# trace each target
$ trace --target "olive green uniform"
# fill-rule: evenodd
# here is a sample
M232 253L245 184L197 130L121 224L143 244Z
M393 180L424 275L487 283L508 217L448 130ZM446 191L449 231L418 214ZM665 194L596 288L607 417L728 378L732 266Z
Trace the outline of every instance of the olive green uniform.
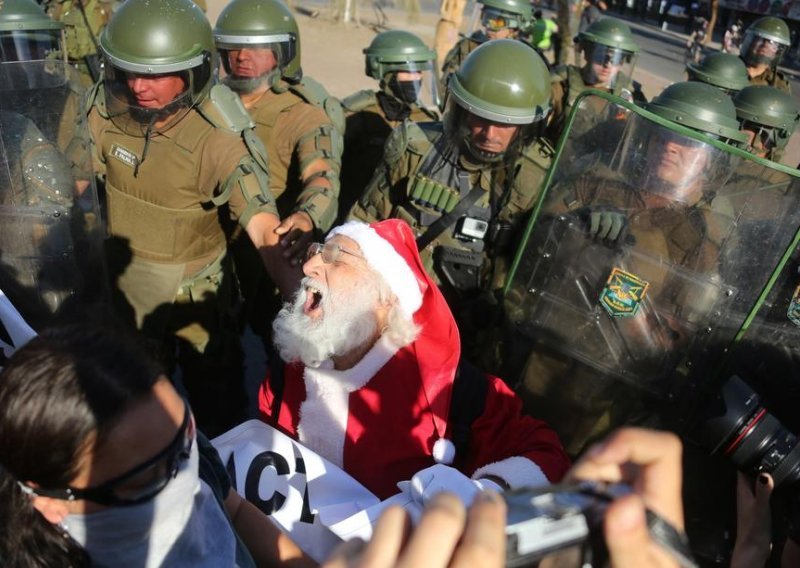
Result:
M791 93L791 87L788 79L785 74L774 68L768 68L765 72L757 76L749 78L751 85L768 85L779 89L788 93Z
M494 308L495 296L503 286L514 250L514 241L518 239L538 196L553 154L552 147L540 138L524 148L514 162L488 165L473 164L462 155L454 165L440 153L444 143L441 123L416 123L406 122L393 131L386 144L384 157L374 177L362 196L350 211L350 217L368 222L397 217L408 222L419 236L446 211L452 210L456 203L478 188L484 191L467 211L468 216L486 221L489 226L485 238L470 242L455 237L457 222L452 224L420 252L427 271L443 289L462 332L462 339L468 357L474 356L480 332L490 331L490 319L499 315ZM418 195L424 186L430 187L430 181L435 182L433 192ZM466 183L449 185L445 177L463 179Z
M441 68L439 91L442 93L446 92L447 83L450 75L458 69L466 57L479 46L488 40L486 36L483 32L476 32L470 37L462 37L448 53Z
M423 122L438 120L438 115L417 105L403 102L380 91L362 90L344 99L342 103L346 114L345 148L342 170L342 193L340 197L340 216L344 218L357 198L361 195L372 177L380 162L386 140L394 129L404 121Z
M99 79L98 38L111 17L114 8L119 0L82 0L82 8L73 0L51 0L48 4L47 11L52 18L63 23L68 61L77 68L85 85L89 86Z

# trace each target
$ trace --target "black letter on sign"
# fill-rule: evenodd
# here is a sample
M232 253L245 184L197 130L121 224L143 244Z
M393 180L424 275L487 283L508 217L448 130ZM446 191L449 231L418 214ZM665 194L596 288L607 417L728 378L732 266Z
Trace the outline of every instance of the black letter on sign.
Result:
M275 490L271 498L267 500L261 499L259 495L259 483L263 472L267 467L271 467L275 469L279 475L288 475L290 471L289 465L283 456L271 451L266 451L256 456L252 461L248 469L245 482L245 498L256 506L267 515L271 515L275 511L280 510L286 500L286 496Z

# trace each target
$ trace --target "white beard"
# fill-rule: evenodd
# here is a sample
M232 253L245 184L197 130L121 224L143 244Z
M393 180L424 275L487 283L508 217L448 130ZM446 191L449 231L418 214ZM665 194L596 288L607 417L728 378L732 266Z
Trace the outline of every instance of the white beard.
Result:
M285 303L273 323L275 345L282 359L287 362L299 361L308 367L317 367L324 361L334 356L341 356L363 345L375 337L377 329L376 307L379 303L378 283L368 276L359 280L345 292L332 292L322 283L306 277L302 281L293 301ZM320 305L323 314L316 320L303 313L308 287L316 288L321 295Z

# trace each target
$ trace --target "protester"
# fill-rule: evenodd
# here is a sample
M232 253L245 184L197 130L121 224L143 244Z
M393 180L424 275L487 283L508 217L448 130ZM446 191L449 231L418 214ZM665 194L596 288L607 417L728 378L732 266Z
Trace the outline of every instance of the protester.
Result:
M555 433L542 422L520 414L520 401L500 379L479 372L460 360L459 332L442 294L425 271L410 226L396 219L368 225L355 221L333 229L324 244L312 245L304 270L306 276L293 302L285 304L274 324L276 346L287 366L274 366L259 394L259 406L264 420L340 467L382 499L397 492L396 483L413 477L427 487L440 483L474 487L464 476L446 465L452 465L484 487L518 487L559 481L570 463Z
M252 566L292 559L304 561L302 554L258 509L231 490L226 471L213 448L196 428L192 412L160 370L129 338L118 337L105 330L74 326L46 331L14 354L0 376L0 527L0 564L7 567L76 566Z

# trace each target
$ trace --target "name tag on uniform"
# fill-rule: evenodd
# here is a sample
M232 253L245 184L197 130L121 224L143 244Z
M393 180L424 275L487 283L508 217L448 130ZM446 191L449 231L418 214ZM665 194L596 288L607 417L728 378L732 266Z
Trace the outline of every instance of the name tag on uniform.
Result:
M127 165L135 169L139 163L139 158L132 152L122 147L117 144L113 144L110 151L110 155Z

